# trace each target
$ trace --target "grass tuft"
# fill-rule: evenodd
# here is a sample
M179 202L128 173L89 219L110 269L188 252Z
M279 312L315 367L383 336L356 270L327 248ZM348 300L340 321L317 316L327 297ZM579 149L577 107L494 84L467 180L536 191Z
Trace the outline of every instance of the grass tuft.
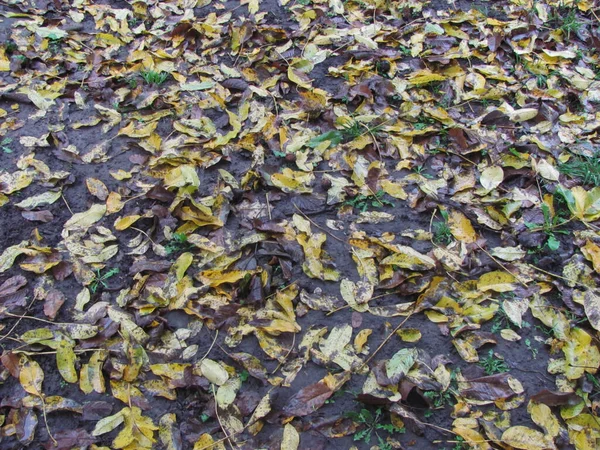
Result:
M592 157L575 157L566 162L558 166L558 170L565 175L569 177L578 179L585 184L591 184L596 186L600 186L600 156L594 156Z
M158 86L164 83L168 78L169 74L165 72L158 72L151 70L140 71L141 76L148 85L154 85Z

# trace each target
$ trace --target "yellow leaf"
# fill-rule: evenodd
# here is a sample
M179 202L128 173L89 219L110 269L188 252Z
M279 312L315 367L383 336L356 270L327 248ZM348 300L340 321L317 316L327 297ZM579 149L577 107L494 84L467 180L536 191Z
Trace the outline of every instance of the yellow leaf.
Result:
M26 359L20 368L19 377L20 384L27 393L38 396L42 396L42 385L44 378L44 373L40 365L35 361Z
M148 137L152 135L158 124L158 122L151 122L145 125L139 125L139 122L132 121L125 127L119 130L119 135L125 135L129 137L136 138ZM138 124L138 126L135 125Z
M592 338L587 332L582 329L577 327L573 327L570 332L569 337L562 349L566 359L565 368L565 376L571 380L575 380L579 378L586 372L591 374L595 374L600 364L600 353L597 346L592 343Z
M430 83L438 81L443 81L447 78L444 75L436 74L428 70L421 70L414 73L409 77L408 82L413 85L421 85Z
M587 289L584 295L584 309L590 323L595 329L600 331L600 297L599 293L597 289Z
M117 170L119 171L112 171L111 170L110 175L117 180L121 181L123 180L132 178L132 174L121 169Z
M514 122L521 122L533 119L535 117L538 115L538 109L534 108L523 108L516 110L512 111L509 115L509 119Z
M98 350L92 354L88 364L83 364L81 368L79 381L81 390L86 394L88 394L94 391L98 393L105 393L105 381L102 372L102 365L107 356L106 352L102 350Z
M143 216L137 215L128 215L130 216L121 217L116 220L114 224L114 226L117 231L121 231L125 230L135 223L138 220Z
M453 210L449 215L448 221L451 232L454 237L458 240L467 243L472 243L477 240L477 236L473 227L471 223L467 217L459 211Z
M296 69L291 65L290 65L287 72L289 80L297 85L306 89L312 89L313 87L311 81L305 73L301 71Z
M342 297L353 310L360 312L364 312L368 310L368 302L371 298L374 290L374 286L364 281L359 281L355 283L347 279L343 279L340 284L340 290Z
M454 427L453 430L457 435L463 438L465 442L471 449L476 450L491 450L493 449L487 441L486 438L477 431L473 429L465 427Z
M111 214L115 213L119 211L123 208L125 204L121 200L121 195L115 192L110 192L106 201L106 214Z
M230 270L232 271L222 270L218 270L206 270L199 273L196 275L197 279L206 285L213 287L228 283L234 283L242 279L247 275L251 275L255 271Z
M175 274L177 281L179 281L184 277L185 273L192 263L193 261L193 254L188 252L181 254L173 265L172 268Z
M119 412L113 415L106 417L102 419L97 422L93 431L92 432L92 436L98 436L109 432L113 430L118 426L123 423L124 419L124 411L130 409L126 407Z
M600 274L600 247L594 243L588 240L585 245L580 249L582 253L588 261L592 262L593 267L596 272Z
M93 224L101 220L105 213L107 209L106 205L100 204L94 204L86 211L79 213L74 214L64 225L64 228L70 231L86 230Z
M216 443L210 434L206 433L201 435L199 439L194 444L193 450L226 450L223 442Z
M504 173L502 168L498 166L491 166L493 167L488 167L481 172L480 182L483 187L488 191L496 189L502 182L504 177Z
M53 192L49 191L42 194L30 197L20 202L15 204L15 206L25 209L30 209L45 205L53 204L55 202L60 198L62 194L61 191Z
M561 429L560 423L546 404L529 402L527 410L530 414L533 421L544 430L547 436L557 437Z
M211 382L219 386L223 385L229 378L228 372L218 363L212 360L208 359L204 359L200 365L201 374Z
M22 241L21 243L8 247L4 251L0 256L0 273L4 272L11 268L16 258L27 251L26 247L29 245L29 241Z
M294 171L288 168L284 168L281 173L276 173L271 176L271 183L285 192L311 193L312 189L309 185L314 179L314 175L311 173L302 172L298 171Z
M77 372L75 366L76 356L72 346L66 340L61 340L56 351L56 357L57 367L64 380L70 383L76 383L78 380Z
M109 193L108 189L104 183L100 180L95 178L86 178L86 185L90 193L101 201L105 201L108 197Z
M299 434L296 430L290 423L285 425L281 445L281 450L297 450L299 446L300 440Z
M372 334L373 330L371 329L364 329L359 332L355 338L353 343L354 349L356 353L360 353L363 352L369 336Z
M421 331L415 328L408 328L404 329L397 330L397 334L403 342L410 342L408 343L416 342L420 340L422 336Z
M418 252L410 247L406 246L397 246L393 249L397 252L385 258L381 262L382 265L394 265L404 269L417 270L427 270L435 267L435 261L431 258Z
M477 289L481 291L487 291L492 290L496 292L507 292L515 290L516 286L514 285L515 277L511 274L501 271L494 271L482 275L477 282Z
M554 442L550 436L546 436L542 433L524 426L513 426L504 431L500 440L505 444L506 444L518 449L529 450L541 450L556 449Z
M183 165L175 168L169 171L166 175L164 179L165 185L167 187L179 187L192 186L195 188L199 188L200 182L195 167L190 165Z

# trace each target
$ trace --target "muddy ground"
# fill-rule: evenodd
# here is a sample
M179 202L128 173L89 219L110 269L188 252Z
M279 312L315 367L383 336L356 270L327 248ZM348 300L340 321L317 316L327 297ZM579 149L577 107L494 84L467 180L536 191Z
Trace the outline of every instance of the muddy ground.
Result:
M99 420L135 405L157 425L166 414L175 413L177 423L170 447L154 432L155 448L191 448L206 433L216 441L224 438L222 419L216 415L214 392L198 374L186 374L188 384L171 382L174 400L146 389L129 404L113 396L109 381L123 379L117 363L130 364L132 347L122 348L123 332L106 316L99 321L106 336L76 341L77 373L95 348L106 349L108 356L102 365L107 389L85 394L76 383L67 383L57 368L55 356L49 346L20 339L29 330L79 322L82 315L74 309L82 289L91 283L72 266L73 258L63 246L65 224L74 215L102 202L89 191L87 180L95 178L126 201L121 210L94 223L113 231L119 251L105 262L87 265L89 271L119 269L95 289L84 311L100 301L114 306L120 293L136 284L140 272L151 276L149 283L161 284L174 263L186 252L198 257L203 250L167 235L186 222L169 208L178 188L165 188L163 166L153 164L159 153L151 154L139 144L140 138L122 134L130 114L140 111L149 115L172 107L174 113L158 119L155 133L165 141L179 133L172 124L186 107L186 97L167 94L179 81L171 77L158 87L148 86L138 77L138 97L157 88L166 97L143 109L128 93L119 106L118 89L129 89L128 56L150 34L140 33L111 53L113 73L94 65L103 47L85 47L99 31L93 16L82 7L83 20L76 22L68 14L79 9L63 1L0 2L0 43L18 38L10 69L0 72L0 108L4 111L2 137L9 151L0 151L0 171L15 173L19 159L31 153L53 173L64 172L58 180L37 175L30 185L9 195L10 200L0 207L0 252L27 239L30 246L46 247L60 255L62 263L38 274L18 266L29 255L20 255L13 266L0 274L0 284L15 276L26 277L25 299L1 311L2 351L34 360L43 370L43 396L61 396L77 403L76 412L65 409L47 413L47 427L41 409L24 407L22 382L5 366L0 387L0 416L4 417L0 448L53 448L48 429L64 448L112 447L121 428L92 437ZM369 236L395 236L394 243L430 255L440 244L430 240L415 240L413 230L431 231L432 214L441 198L423 196L411 204L420 189L408 186L409 200L386 197L387 202L368 209L395 215L393 222L357 223L360 211L347 204L325 202L331 186L324 174L352 174L340 159L334 164L325 159L315 164L310 194L282 190L263 180L285 168L298 171L295 158L277 153L278 135L240 143L236 138L223 148L202 148L209 140L183 145L207 159L195 168L200 181L193 199L215 196L226 187L220 170L226 170L239 183L251 171L258 181L228 189L230 209L223 227L203 226L189 232L224 244L257 229L268 236L242 249L232 267L239 271L261 269L270 275L261 280L256 274L213 289L212 293L229 297L230 307L220 310L160 307L144 313L144 298L133 299L124 309L148 335L142 346L148 358L132 386L155 378L147 368L158 363L193 363L203 358L224 363L244 379L234 402L244 425L260 399L269 394L271 407L260 432L237 434L230 445L242 448L280 448L285 423L291 423L300 437L300 448L323 449L369 448L387 441L391 448L468 448L452 431L460 395L436 405L416 386L400 402L424 426L405 418L401 433L377 429L368 443L354 438L366 426L346 414L354 410L382 411L381 423L393 423L388 399L361 395L367 374L356 373L314 413L303 416L281 414L296 393L329 375L344 372L336 363L308 357L288 388L259 379L231 357L232 352L254 355L271 376L283 376L282 366L303 356L299 344L306 330L352 325L353 335L369 328L368 351L373 353L406 316L386 317L341 306L330 312L311 309L294 298L295 320L301 333L281 333L275 338L288 355L279 362L263 352L253 332L231 346L229 331L239 325L237 314L248 306L249 282L264 283L254 307L259 308L280 289L293 285L312 294L316 289L341 301L339 281L327 281L307 276L302 265L305 256L299 244L281 245L282 231L274 226L299 215L310 222L313 232L326 234L324 248L341 279L360 280L350 238L357 231ZM525 326L517 328L501 316L481 322L479 330L494 335L496 343L478 349L482 358L491 350L502 356L510 374L521 382L525 399L545 389L556 391L556 376L547 372L550 346L543 344L549 330L527 310L522 317ZM266 41L249 32L248 46L257 53L263 47L299 41L277 61L259 58L253 52L240 56L228 51L230 32L208 59L216 65L269 71L302 54L305 36L328 26L351 27L359 24L328 11L327 3L316 3L323 18L304 30L289 7L305 5L262 0L257 13L266 12L260 28L273 33ZM485 375L482 365L465 362L453 344L449 328L419 312L409 317L402 327L419 329L423 338L411 345L394 336L380 349L368 367L390 360L402 347L414 347L430 356L443 355L448 370L459 370L468 381ZM493 20L508 20L507 2L433 1L391 17L387 9L359 8L365 20L391 21L399 28L428 23L430 19L473 9ZM351 45L336 51L307 74L313 87L324 90L334 103L354 110L367 98L348 94L349 81L331 71L361 57ZM576 252L571 235L586 228L576 220L564 226L558 251L542 249L525 260L551 273L562 274L562 264ZM486 273L505 269L486 251L480 253L454 273L439 264L422 278L451 275L449 279L474 280ZM509 228L497 230L476 223L469 204L446 203L458 209L475 224L480 248L518 245L519 234ZM31 97L7 85L31 86L36 80L66 79L69 83L43 115ZM40 49L39 35L28 43L20 22L24 19L72 30L73 45L50 42L51 49ZM241 28L250 15L247 6L229 0L191 9L197 22L231 11L230 28ZM422 291L402 284L389 288L377 287L368 307L384 307L417 300ZM160 351L165 333L191 328L194 322L205 325L185 341L185 347L198 346L190 360ZM60 187L62 194L58 201L33 210L44 211L45 221L27 220L17 202ZM422 155L416 164L421 174L437 179L441 165L457 166L465 162L460 155L443 153ZM362 148L365 157L391 172L401 158L387 147L383 137L381 143ZM72 127L98 113L97 104L110 109L116 104L123 121L103 132L102 125ZM277 91L282 114L306 108L298 89L289 81ZM334 120L328 106L297 122L322 134L331 128ZM510 410L510 423L537 429L524 401ZM220 133L231 131L226 108L203 108ZM160 19L170 31L177 15L153 18L134 10L130 27L144 23L148 29ZM44 311L49 289L61 292L65 302L52 319ZM230 84L233 105L249 95L248 84L261 85L247 73L241 91ZM140 230L153 241L144 254L130 254L130 240L140 238ZM202 62L174 60L175 68L182 73L200 71ZM115 218L142 215L131 227L115 231ZM162 269L135 271L141 259L164 262ZM105 142L105 154L87 163L80 157ZM521 338L517 343L499 337L498 328L516 329ZM91 2L116 9L133 10L129 1ZM559 290L545 297L555 308L566 309ZM465 115L480 116L487 106L474 100ZM393 43L385 42L380 56L364 56L375 64L384 60ZM558 448L574 448L565 433L554 440ZM249 146L264 146L264 160L258 164ZM433 133L415 138L415 144L425 144L440 137ZM275 112L274 98L262 95L259 103ZM258 222L247 210L252 204L262 205ZM69 49L87 55L77 64L70 60ZM493 403L472 408L484 413L499 410ZM576 320L585 321L580 304L572 306ZM44 139L46 144L29 145L26 136ZM505 189L523 185L516 174ZM112 175L119 169L130 174L120 181ZM473 152L467 156L479 163L486 157ZM390 108L401 108L400 100L389 98ZM23 55L22 67L16 67L15 55ZM170 249L166 254L153 247L154 243ZM518 130L509 130L516 142L522 133ZM164 186L149 196L150 185ZM166 163L175 168L185 157ZM34 55L43 51L50 60ZM407 166L395 173L409 173Z

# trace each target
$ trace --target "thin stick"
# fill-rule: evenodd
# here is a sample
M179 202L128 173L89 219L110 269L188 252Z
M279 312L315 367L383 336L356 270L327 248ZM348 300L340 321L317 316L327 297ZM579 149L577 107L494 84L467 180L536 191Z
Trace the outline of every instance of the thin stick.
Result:
M402 320L398 326L390 333L372 354L357 368L356 372L360 372L360 370L370 362L373 358L387 343L391 338L408 320L413 314L415 310L414 305L411 311L404 320Z
M39 321L41 322L55 325L60 323L47 320L31 316L13 314L9 312L7 312L3 313L7 316L22 319L27 319Z
M206 359L212 350L216 342L219 332L219 330L217 329L212 343L205 355L200 359L200 363L205 359Z
M296 333L293 333L293 341L291 346L289 350L283 359L279 364L271 373L272 374L276 373L279 369L285 362L293 350L295 346L295 343Z
M323 228L311 219L294 203L294 206L302 216L306 219L317 228L323 231L335 239L345 244L347 242L346 241L336 236L326 229Z
M218 407L214 385L215 384L211 384L212 388L213 396L215 404L215 413L221 429L225 435L227 440L227 441L232 449L234 448L232 443L231 442L230 437L223 426L219 416Z
M505 265L498 260L486 250L481 247L478 243L476 243L480 250L481 250L485 253L497 264L508 273L517 279L518 282L525 287L527 287L526 283L523 282L518 275L513 274Z
M267 191L266 196L267 208L269 219L270 220L272 220L271 209L271 208L269 200L269 194Z
M74 214L67 201L63 194L61 194L61 197L67 208L71 214L71 215L75 215Z
M58 446L58 443L52 434L49 427L47 420L46 408L46 404L44 399L41 394L38 394L42 404L42 411L47 432L50 438L53 442L54 446Z
M20 317L13 326L8 332L7 334L0 336L0 342L9 337L10 335L15 329L19 324L22 319L22 317ZM34 295L33 299L27 307L26 312L30 309L33 303L37 298L37 297L38 296Z
M148 234L142 230L135 227L130 227L131 229L139 232L146 236L153 244L156 244Z

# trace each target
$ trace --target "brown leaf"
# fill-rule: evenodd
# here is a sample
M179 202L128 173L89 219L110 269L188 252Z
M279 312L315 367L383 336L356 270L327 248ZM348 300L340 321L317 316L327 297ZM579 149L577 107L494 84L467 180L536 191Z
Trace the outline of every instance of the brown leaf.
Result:
M577 404L581 402L581 397L574 393L568 392L556 392L545 389L530 397L531 401L538 403L542 403L551 406L559 406L568 405L572 406Z
M44 443L44 448L47 450L69 450L73 448L85 448L93 444L97 439L90 434L84 428L61 430L53 432L53 436L56 441L56 444L50 439Z
M283 411L287 417L298 416L305 416L314 412L324 404L326 400L330 398L344 383L350 379L350 372L344 372L336 375L328 375L316 383L306 386L296 393L288 402Z
M163 260L149 260L142 258L135 261L130 267L129 274L131 275L139 273L144 271L157 272L166 272L172 266L172 262L167 261Z
M491 401L508 398L516 394L514 393L509 384L510 375L506 373L500 373L498 374L476 378L477 379L468 380L469 388L461 389L460 394L468 398L479 400Z
M265 368L261 364L259 359L250 354L246 353L239 352L230 354L231 358L243 366L248 372L252 376L260 380L265 384L267 380L267 372Z
M14 378L19 378L21 356L9 351L2 354L0 358L0 362L2 362L2 364L9 372Z
M13 294L19 290L19 289L27 284L27 280L22 275L17 275L6 280L0 287L0 298L6 297Z
M44 307L44 314L51 319L54 319L59 310L65 301L65 295L60 291L56 289L51 289L48 293L45 300Z
M57 265L52 268L52 273L54 277L57 281L61 281L65 279L73 273L73 269L71 264L67 262L63 261Z
M45 223L51 222L54 218L53 214L48 210L42 210L40 211L23 211L21 214L26 220L31 221L37 221Z

